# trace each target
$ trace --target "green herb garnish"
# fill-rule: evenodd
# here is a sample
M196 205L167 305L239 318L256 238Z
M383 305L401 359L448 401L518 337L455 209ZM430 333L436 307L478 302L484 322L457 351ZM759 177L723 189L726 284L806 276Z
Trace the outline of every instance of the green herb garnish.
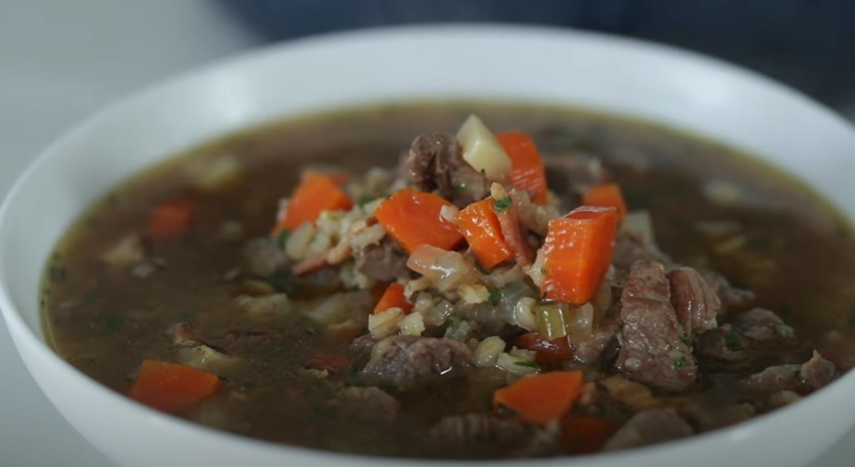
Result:
M465 191L466 187L466 184L460 184L454 187L455 194L461 194Z
M511 207L512 201L510 197L503 198L494 200L494 208L495 212L502 212L506 211Z
M358 197L357 202L358 206L363 207L364 205L373 201L378 198L368 194L363 194Z
M516 367L517 366L535 369L540 371L540 366L535 363L535 362L524 360L520 361L513 362Z
M48 273L50 281L58 281L63 280L67 277L67 272L65 268L57 266L51 266Z
M676 358L673 363L673 368L675 369L679 369L686 365L687 361L686 357L685 356L681 356L681 357Z
M461 312L454 312L448 317L448 321L450 325L455 327L459 325L463 319L463 316Z
M737 351L741 350L741 340L739 335L734 329L729 329L725 335L725 344L728 350L733 351Z
M488 300L491 305L493 306L497 306L500 302L501 298L501 294L500 290L494 290L490 292Z
M286 245L287 240L291 232L286 228L282 228L279 233L276 240L277 245L280 249L284 250Z

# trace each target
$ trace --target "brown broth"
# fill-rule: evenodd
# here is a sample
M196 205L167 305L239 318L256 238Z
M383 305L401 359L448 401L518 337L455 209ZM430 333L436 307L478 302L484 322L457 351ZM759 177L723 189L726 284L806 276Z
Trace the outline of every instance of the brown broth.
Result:
M221 394L178 416L218 428L269 441L364 454L414 457L475 458L507 456L503 446L442 447L425 441L424 430L442 414L489 410L490 394L505 382L483 370L470 379L399 395L405 414L391 429L332 416L324 404L331 396L331 387L299 372L314 348L344 350L347 344L318 335L310 321L293 317L251 323L237 315L233 300L236 286L223 277L240 263L240 244L217 241L216 232L226 219L242 222L246 239L268 234L281 197L288 195L305 163L330 164L359 173L374 165L392 167L414 136L423 132L453 131L469 113L478 113L495 132L517 128L534 136L543 153L588 151L602 158L624 190L630 209L647 209L652 213L659 247L684 264L712 267L737 284L757 292L756 303L778 311L796 330L796 340L769 352L769 363L802 363L816 347L845 372L855 363L854 348L840 343L855 338L855 236L841 217L799 182L730 148L653 125L576 110L484 103L422 103L343 111L274 124L214 141L140 174L122 184L84 214L62 240L48 266L43 291L43 326L55 351L81 371L120 394L129 391L131 374L143 358L173 360L176 352L165 332L175 322L190 322L207 343L246 360L246 364L226 374ZM199 207L192 236L177 242L154 242L151 255L165 261L167 266L142 279L125 269L108 268L98 257L127 233L144 231L150 207L158 201L178 194L195 200ZM242 181L214 194L200 194L189 187L186 164L226 153L240 157L247 169ZM746 247L741 254L716 253L717 244L694 228L704 221L738 221L741 225ZM714 205L701 193L704 182L726 179L741 188L746 202L727 206ZM260 332L258 339L232 340L230 331ZM841 332L844 339L830 339L829 331Z

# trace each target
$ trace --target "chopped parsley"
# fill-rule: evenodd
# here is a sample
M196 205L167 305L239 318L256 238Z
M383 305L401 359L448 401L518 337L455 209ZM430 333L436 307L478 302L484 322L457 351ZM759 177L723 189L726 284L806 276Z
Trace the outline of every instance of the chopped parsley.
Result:
M547 269L545 267L541 267L540 270L540 274L544 276L546 276L548 273Z
M319 332L316 328L312 327L310 327L305 329L306 334L308 334L314 336L319 334Z
M277 245L280 249L284 250L288 238L291 232L286 228L282 228L279 233L276 240Z
M365 206L364 205L373 201L378 198L368 194L363 194L359 196L357 200L357 204L361 207Z
M458 326L463 319L463 316L461 312L454 312L448 317L448 321L451 326Z
M687 346L692 347L694 344L694 340L690 335L689 337L685 337L681 338L681 341Z
M501 298L501 294L500 290L495 290L490 292L488 300L491 305L496 306L500 303Z
M675 369L679 369L686 365L687 361L686 357L685 356L681 356L681 357L676 358L673 363L673 368Z
M465 191L466 187L466 184L460 184L454 187L455 194L461 194Z
M524 360L520 361L517 361L513 363L515 364L513 365L527 368L531 368L536 370L540 370L540 366L535 363L535 362Z
M489 274L489 271L482 265L480 261L476 260L475 262L475 266L478 271L485 275Z
M499 414L507 417L517 417L518 413L514 410L504 405L500 404L497 407L497 412L498 410Z
M506 211L511 207L512 201L510 197L503 198L494 200L494 208L495 212L502 212Z
M100 335L106 337L115 334L120 329L124 322L124 317L119 315L100 313L97 316L100 322Z
M432 306L434 308L435 308L441 304L442 304L443 300L442 298L437 298L439 299L435 300Z
M734 329L729 329L725 335L725 345L729 351L737 351L741 350L741 340L739 335Z

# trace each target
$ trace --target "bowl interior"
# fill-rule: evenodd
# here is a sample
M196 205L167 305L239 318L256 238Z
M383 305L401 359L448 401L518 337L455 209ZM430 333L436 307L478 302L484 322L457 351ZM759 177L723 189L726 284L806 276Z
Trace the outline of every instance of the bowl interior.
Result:
M345 41L335 36L309 40L269 49L173 80L135 96L95 116L47 150L16 184L0 212L0 304L16 340L41 338L38 293L44 265L58 239L81 212L113 186L152 163L211 138L263 122L344 106L417 99L488 98L586 107L647 119L700 134L758 155L805 180L851 219L855 219L855 184L848 182L855 169L855 131L841 118L782 86L727 65L673 49L595 35L525 28L465 27L431 27L351 34Z

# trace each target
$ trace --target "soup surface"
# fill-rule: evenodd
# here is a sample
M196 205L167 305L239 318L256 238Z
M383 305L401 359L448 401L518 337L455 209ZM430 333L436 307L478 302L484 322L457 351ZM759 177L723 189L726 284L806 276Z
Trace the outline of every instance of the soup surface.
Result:
M204 425L278 443L361 454L426 458L494 458L575 455L663 442L731 425L796 401L825 386L855 364L855 237L837 213L796 181L726 147L652 125L578 111L514 105L451 103L398 105L347 111L284 122L212 142L132 178L95 204L62 239L48 265L42 294L43 326L55 351L84 373L112 389L158 409ZM499 138L466 117L476 113Z

